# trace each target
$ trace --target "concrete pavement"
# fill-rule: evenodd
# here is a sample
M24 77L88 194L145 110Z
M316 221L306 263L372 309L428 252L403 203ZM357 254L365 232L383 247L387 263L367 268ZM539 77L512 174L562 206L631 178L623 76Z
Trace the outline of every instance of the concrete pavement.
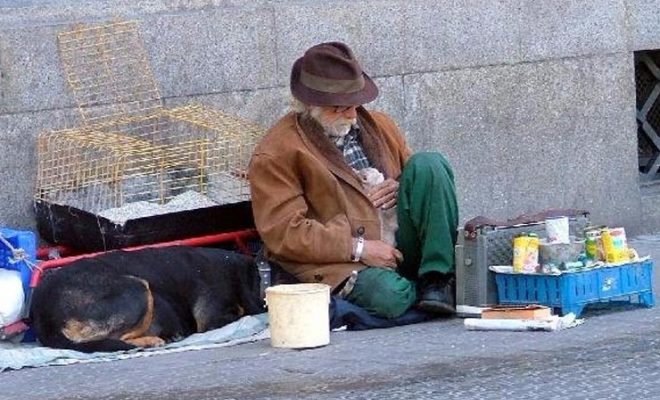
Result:
M586 322L579 327L555 333L535 332L470 332L465 330L460 319L440 320L416 325L360 332L336 332L331 335L331 345L322 348L302 351L271 348L267 340L233 347L103 363L19 370L0 374L0 399L277 399L389 398L404 399L442 398L453 399L489 399L538 396L545 398L605 399L660 398L660 351L656 350L660 340L660 309L633 308L625 311L597 311L586 314ZM660 236L645 236L630 242L642 254L649 254L660 260ZM655 289L660 294L660 280L656 269Z

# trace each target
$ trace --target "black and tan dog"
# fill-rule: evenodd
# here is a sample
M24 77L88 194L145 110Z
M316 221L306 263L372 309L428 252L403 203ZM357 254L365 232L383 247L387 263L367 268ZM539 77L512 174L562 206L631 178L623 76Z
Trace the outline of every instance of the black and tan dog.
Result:
M126 350L136 347L152 347L196 333L218 328L236 320L244 315L257 314L265 311L259 295L259 276L251 258L232 252L219 249L184 247L152 248L133 251L114 251L91 258L84 258L46 274L34 291L31 306L31 320L38 339L45 346L71 349L85 352Z

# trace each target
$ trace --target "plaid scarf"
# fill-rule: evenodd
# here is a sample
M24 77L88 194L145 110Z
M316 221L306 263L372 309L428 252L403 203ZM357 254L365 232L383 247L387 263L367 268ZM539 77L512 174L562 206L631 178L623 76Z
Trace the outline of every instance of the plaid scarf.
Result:
M354 169L359 171L360 169L371 167L370 163L359 140L360 131L358 126L353 126L350 130L348 134L342 137L331 137L337 147L343 154L344 158L349 166Z

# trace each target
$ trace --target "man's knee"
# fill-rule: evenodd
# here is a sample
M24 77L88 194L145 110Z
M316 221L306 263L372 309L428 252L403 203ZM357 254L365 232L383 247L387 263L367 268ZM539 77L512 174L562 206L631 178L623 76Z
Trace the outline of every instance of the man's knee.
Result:
M394 271L378 268L367 268L359 273L355 287L346 298L353 303L362 307L371 314L386 318L395 318L403 314L415 303L417 295L415 283L401 276Z
M451 166L447 159L441 154L437 152L420 152L412 155L405 164L404 170L404 174L407 172L411 172L417 176L419 173L424 174L435 173L439 172L441 176L445 175L453 181L454 177L453 171Z

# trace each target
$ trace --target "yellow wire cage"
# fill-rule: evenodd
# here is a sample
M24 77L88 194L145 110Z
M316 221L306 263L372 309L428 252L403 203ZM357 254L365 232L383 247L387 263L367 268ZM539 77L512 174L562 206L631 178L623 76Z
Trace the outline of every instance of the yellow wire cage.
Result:
M135 20L95 26L79 26L58 35L58 46L61 62L70 88L78 105L82 127L41 133L37 138L38 167L35 199L75 207L94 213L101 213L105 210L121 208L131 204L154 207L171 205L193 195L204 198L197 206L233 203L249 200L249 189L245 170L254 146L265 131L256 124L201 105L191 105L170 109L164 108Z

